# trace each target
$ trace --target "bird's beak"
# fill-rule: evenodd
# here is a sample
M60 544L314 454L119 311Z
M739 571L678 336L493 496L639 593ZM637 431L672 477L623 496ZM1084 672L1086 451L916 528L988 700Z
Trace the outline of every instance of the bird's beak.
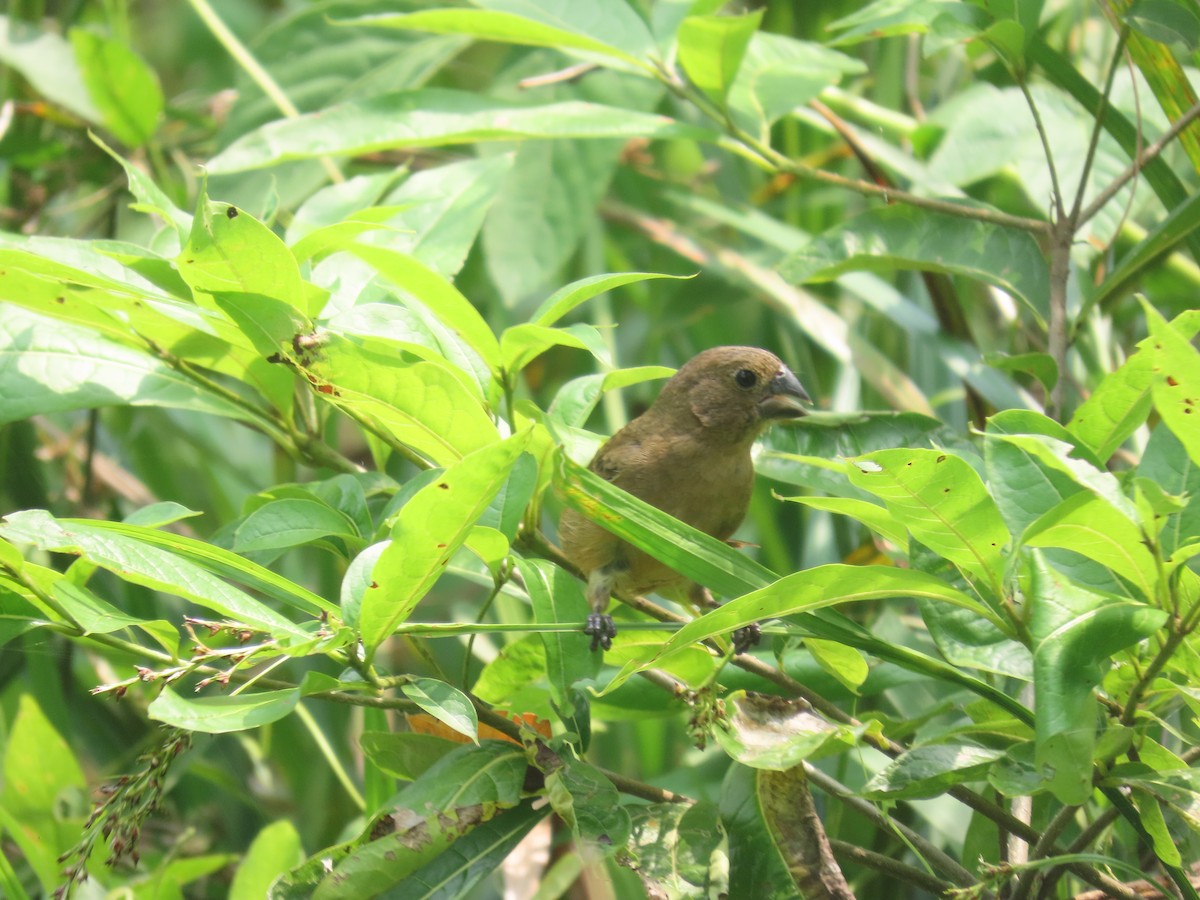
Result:
M766 395L759 403L760 412L764 418L771 419L798 418L809 414L801 403L811 403L811 399L797 378L785 365L772 380L768 386Z

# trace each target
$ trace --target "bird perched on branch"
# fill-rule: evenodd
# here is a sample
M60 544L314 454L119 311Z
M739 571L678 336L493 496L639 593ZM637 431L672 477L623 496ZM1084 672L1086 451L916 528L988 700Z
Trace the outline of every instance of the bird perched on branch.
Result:
M772 353L752 347L726 346L703 351L678 370L649 409L617 432L598 452L588 466L593 472L655 507L720 540L728 539L741 523L748 508L754 476L750 447L771 421L805 416L804 402L811 401L797 377ZM592 637L592 649L609 648L616 630L612 619L605 611L614 590L630 594L688 592L692 600L703 607L715 605L708 591L569 508L560 519L560 539L564 552L587 576L587 595L592 611L584 632ZM738 651L757 640L757 627L734 635Z

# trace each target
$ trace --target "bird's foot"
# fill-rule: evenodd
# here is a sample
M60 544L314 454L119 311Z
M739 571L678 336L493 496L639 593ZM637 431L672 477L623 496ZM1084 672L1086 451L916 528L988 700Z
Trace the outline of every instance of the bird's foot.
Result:
M752 623L735 631L732 636L733 646L735 653L743 653L760 643L762 632L761 626L757 623Z
M583 632L592 638L590 648L593 652L599 649L607 650L611 648L612 641L616 634L616 628L612 616L600 613L591 613L588 618Z

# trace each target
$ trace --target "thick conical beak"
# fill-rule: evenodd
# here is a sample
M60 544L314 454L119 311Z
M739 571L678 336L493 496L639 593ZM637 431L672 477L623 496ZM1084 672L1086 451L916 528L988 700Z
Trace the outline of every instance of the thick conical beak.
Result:
M785 365L772 380L768 386L766 395L759 403L761 415L767 419L788 418L796 418L809 414L801 403L811 403L811 399L797 378Z

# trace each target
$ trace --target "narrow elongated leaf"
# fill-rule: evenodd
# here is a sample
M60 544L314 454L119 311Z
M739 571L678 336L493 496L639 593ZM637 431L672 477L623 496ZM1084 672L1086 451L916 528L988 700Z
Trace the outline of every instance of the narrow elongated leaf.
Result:
M148 713L151 718L189 731L218 734L245 730L277 721L290 714L300 700L300 689L290 689L232 696L189 698L181 696L169 686L164 686L161 693L149 706Z
M448 468L439 477L416 493L400 511L391 530L392 542L382 552L372 572L372 582L362 599L359 623L361 635L371 654L398 624L402 623L444 570L450 558L466 538L503 483L516 460L530 440L530 431L525 431L473 453Z
M845 272L860 270L876 271L915 270L968 276L1000 288L1021 299L1044 325L1049 309L1047 264L1035 240L1030 234L991 224L899 205L874 209L821 236L783 260L779 267L784 278L794 283L829 280Z
M909 529L915 538L965 570L997 587L1001 583L1005 564L1004 555L1011 536L979 475L961 457L947 452L914 449L880 451L847 461L847 469L851 482L883 499L895 518Z
M154 545L104 527L96 527L84 520L57 520L41 509L9 514L0 523L0 536L17 543L30 543L44 550L75 554L98 566L110 570L125 580L178 596L270 634L308 640L307 632L246 593L226 583L191 561ZM134 526L123 526L121 531L136 532ZM154 528L144 530L154 534Z
M550 326L583 303L603 293L628 284L659 279L686 280L695 276L689 275L672 275L657 273L632 272L626 273L605 274L587 277L570 283L552 293L528 318L531 323L544 326Z
M908 544L907 529L884 507L872 502L850 498L805 496L778 498L787 501L798 503L809 508L849 516L897 547L902 548Z
M210 172L227 173L259 168L291 160L309 159L325 155L353 155L406 147L436 146L504 140L576 138L683 138L716 142L716 132L676 121L664 116L570 100L541 106L515 106L465 91L431 88L337 104L318 113L274 122L240 138L209 163Z
M809 569L786 576L763 588L729 601L684 625L650 658L626 664L605 690L612 691L631 675L657 665L677 651L699 641L768 619L785 617L822 609L842 603L903 597L936 601L967 609L1003 628L1004 624L993 612L973 598L931 575L912 569L900 569L890 566L853 566L833 564Z
M556 19L539 16L538 4L511 4L521 13L506 11L503 4L481 3L477 5L497 8L442 8L403 14L365 16L345 21L340 24L390 27L442 34L462 34L481 39L521 45L548 47L566 51L573 50L596 54L645 69L650 65L640 54L634 55L621 48L627 45L636 52L653 46L647 29L622 0L604 0L595 4L589 15L579 16L579 21L571 21L570 6L559 5ZM597 31L611 30L596 26L624 7L626 33L598 38ZM581 4L584 10L594 4Z

